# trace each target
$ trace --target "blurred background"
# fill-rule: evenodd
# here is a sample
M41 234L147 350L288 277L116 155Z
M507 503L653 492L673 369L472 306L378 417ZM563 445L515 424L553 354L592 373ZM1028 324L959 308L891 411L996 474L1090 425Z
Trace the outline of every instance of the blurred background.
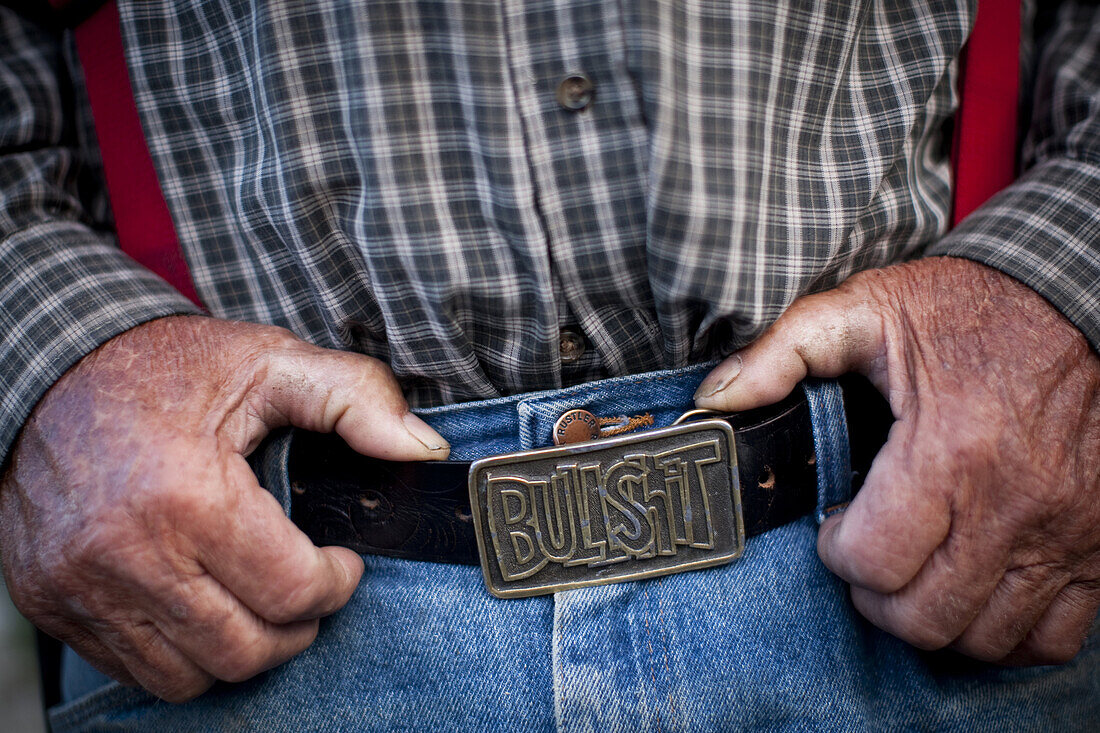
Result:
M44 733L45 729L41 709L38 673L35 652L33 628L14 608L0 578L0 731L7 733Z

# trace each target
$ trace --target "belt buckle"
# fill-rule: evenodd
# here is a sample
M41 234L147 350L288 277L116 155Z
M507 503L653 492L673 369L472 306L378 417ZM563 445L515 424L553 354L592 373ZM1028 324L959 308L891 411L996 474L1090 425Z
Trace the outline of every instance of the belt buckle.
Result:
M486 586L495 597L508 598L541 595L571 589L648 578L723 564L740 557L744 547L744 530L733 428L723 420L708 419L635 434L558 447L522 451L478 460L469 469L469 488L479 554Z

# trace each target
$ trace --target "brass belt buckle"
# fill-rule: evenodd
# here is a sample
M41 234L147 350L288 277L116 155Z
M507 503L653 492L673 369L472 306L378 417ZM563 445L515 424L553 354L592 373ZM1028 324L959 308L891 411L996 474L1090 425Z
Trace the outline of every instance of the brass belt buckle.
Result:
M478 460L470 467L469 486L481 566L490 593L501 598L535 596L570 589L652 577L727 563L741 555L744 547L744 532L733 429L724 420L708 419L630 435L558 447L517 452Z

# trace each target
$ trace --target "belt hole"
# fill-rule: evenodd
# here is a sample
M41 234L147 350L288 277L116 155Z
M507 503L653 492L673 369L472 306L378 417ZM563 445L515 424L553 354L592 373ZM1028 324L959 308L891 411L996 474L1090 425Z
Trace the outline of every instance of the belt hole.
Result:
M776 482L774 471L768 466L764 466L764 470L760 474L758 478L758 483L759 487L766 490L774 489Z
M468 524L472 521L472 513L469 506L460 506L455 508L454 513L457 519Z

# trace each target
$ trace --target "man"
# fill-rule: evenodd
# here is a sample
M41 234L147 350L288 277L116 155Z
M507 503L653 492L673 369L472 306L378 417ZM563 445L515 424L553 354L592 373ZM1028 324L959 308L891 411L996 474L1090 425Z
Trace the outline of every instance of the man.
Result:
M1100 551L1097 258L1100 193L1100 24L1095 7L1066 2L1044 41L1024 177L945 237L950 190L945 127L953 115L956 60L974 14L967 3L797 4L375 3L370 4L121 3L133 94L195 288L212 318L114 248L89 168L84 106L67 100L66 56L55 37L2 10L3 159L4 435L10 462L0 497L5 574L19 609L108 675L180 706L108 682L70 655L56 725L303 728L470 727L528 728L957 727L999 718L1023 726L1080 725L1096 707L1097 649L1084 643L1100 602ZM558 399L557 387L598 405L613 388L592 380L664 369L676 390L703 376L684 367L736 349L698 385L699 406L737 411L778 401L804 377L864 371L888 397L897 420L858 497L819 528L809 517L752 538L741 561L719 568L512 602L488 598L476 568L359 556L342 548L316 548L287 521L243 459L277 425L336 432L360 453L398 460L486 455L507 409ZM285 481L285 437L253 460L269 489ZM840 423L840 413L817 410L815 431ZM409 412L404 399L421 408L448 440ZM987 662L1065 665L1020 671ZM922 652L949 647L979 661ZM455 430L452 415L478 417Z

